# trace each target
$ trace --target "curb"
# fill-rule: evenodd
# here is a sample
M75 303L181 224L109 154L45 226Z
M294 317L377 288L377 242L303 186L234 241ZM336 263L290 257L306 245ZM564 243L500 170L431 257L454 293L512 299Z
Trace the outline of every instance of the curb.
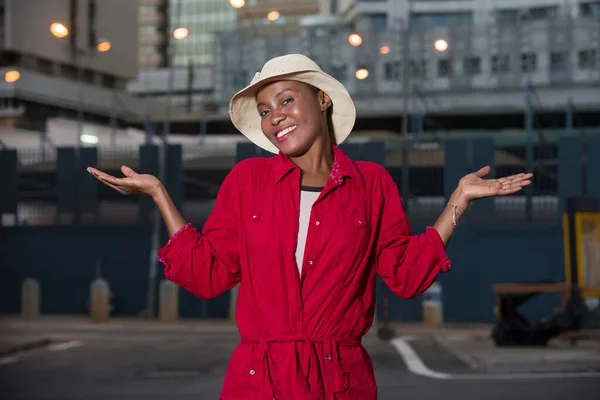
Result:
M54 340L50 338L44 338L19 345L8 348L8 350L0 351L0 357L12 356L12 355L23 352L28 351L39 348L48 346L54 342Z

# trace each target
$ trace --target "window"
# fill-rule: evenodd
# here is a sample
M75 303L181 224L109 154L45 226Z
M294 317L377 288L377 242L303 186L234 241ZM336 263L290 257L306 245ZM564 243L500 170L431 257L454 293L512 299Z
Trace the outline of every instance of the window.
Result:
M580 4L580 14L583 16L587 17L600 18L600 1L596 1L592 2L584 3Z
M397 80L400 78L401 74L401 62L399 61L395 61L391 62L386 62L384 66L384 74L385 80Z
M475 76L480 74L481 72L481 59L478 57L468 57L464 59L463 66L463 70L466 76Z
M578 67L583 70L595 69L598 64L597 61L597 53L595 49L589 49L585 50L578 51Z
M491 58L491 68L492 74L499 74L506 73L510 71L510 59L509 55L505 54L501 54L499 55L493 55Z
M410 75L414 77L421 78L425 78L427 74L427 64L426 60L411 60L410 59L409 64Z
M410 25L414 27L430 27L449 26L469 24L473 24L473 14L470 12L455 12L453 13L411 13L410 20Z
M375 15L371 15L371 24L374 31L379 32L383 32L387 30L387 15L385 14L373 14Z
M516 9L501 9L495 11L495 16L496 22L500 24L505 23L514 23L518 21L519 19L519 11Z
M345 66L337 66L332 68L332 73L333 77L342 82L346 81L348 78L348 71L347 66L343 65Z
M452 75L452 64L451 60L447 59L442 59L438 60L437 68L438 76L441 77L448 77Z
M558 15L558 6L551 6L549 7L534 7L529 9L527 15L527 20L540 20L555 19Z
M145 26L141 26L140 29L140 34L143 35L149 34L153 34L157 32L157 29L155 25L149 25Z
M550 68L551 72L560 72L566 70L567 66L567 54L564 52L554 52L550 54Z
M524 72L535 72L537 69L537 55L534 53L523 53L521 56L521 71Z

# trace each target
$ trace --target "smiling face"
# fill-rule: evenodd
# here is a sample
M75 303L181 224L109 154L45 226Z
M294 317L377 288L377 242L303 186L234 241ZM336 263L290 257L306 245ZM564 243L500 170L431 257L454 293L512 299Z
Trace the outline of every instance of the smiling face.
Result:
M331 104L330 98L324 93L305 83L294 81L276 81L263 86L256 95L257 103L257 110L261 117L261 127L264 134L282 153L292 157L304 154L312 147L314 143L322 141L327 146L328 138L326 111Z

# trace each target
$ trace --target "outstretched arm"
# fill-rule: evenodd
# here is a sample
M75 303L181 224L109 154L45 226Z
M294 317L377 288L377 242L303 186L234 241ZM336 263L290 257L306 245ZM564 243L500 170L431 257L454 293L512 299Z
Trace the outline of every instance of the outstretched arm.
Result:
M126 166L122 166L121 171L125 177L118 178L91 167L87 168L88 172L101 182L124 195L143 195L151 198L158 208L163 218L169 237L170 237L182 228L186 223L182 216L173 203L167 191L160 181L152 175L138 173Z
M206 221L201 233L185 222L164 187L155 176L144 174L139 174L124 165L121 170L126 177L116 178L94 168L88 168L89 172L104 184L125 195L137 194L151 197L155 202L163 217L170 238L166 245L158 251L158 258L164 265L165 277L202 299L211 299L216 297L235 286L241 280L239 260L239 229L237 213L238 209L237 203L239 199L237 192L238 180L235 168L225 179L216 199L214 210Z
M482 198L514 194L520 191L524 187L531 184L532 173L525 174L523 173L496 179L483 179L489 174L491 169L488 165L475 172L467 175L460 180L458 185L450 197L447 205L433 226L438 232L445 247L447 247L454 232L456 225L465 212L472 201Z
M496 180L483 180L490 170L487 166L480 170L461 179L458 186L449 199L449 205L444 210L432 228L428 227L423 234L413 235L405 214L398 189L388 172L384 170L381 177L381 188L384 200L379 218L379 226L375 260L377 272L392 291L401 298L412 298L424 292L435 280L439 274L450 270L451 264L446 255L446 248L454 232L457 221L461 218L471 201L480 198L514 193L530 183L531 174L520 174Z

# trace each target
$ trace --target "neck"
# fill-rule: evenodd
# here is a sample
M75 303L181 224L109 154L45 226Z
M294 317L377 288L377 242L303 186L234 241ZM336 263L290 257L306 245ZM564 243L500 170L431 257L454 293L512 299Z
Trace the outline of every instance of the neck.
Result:
M308 151L301 156L292 158L292 161L301 169L302 173L301 184L308 186L325 186L330 175L333 164L334 157L332 147L328 140L320 141L314 143Z

